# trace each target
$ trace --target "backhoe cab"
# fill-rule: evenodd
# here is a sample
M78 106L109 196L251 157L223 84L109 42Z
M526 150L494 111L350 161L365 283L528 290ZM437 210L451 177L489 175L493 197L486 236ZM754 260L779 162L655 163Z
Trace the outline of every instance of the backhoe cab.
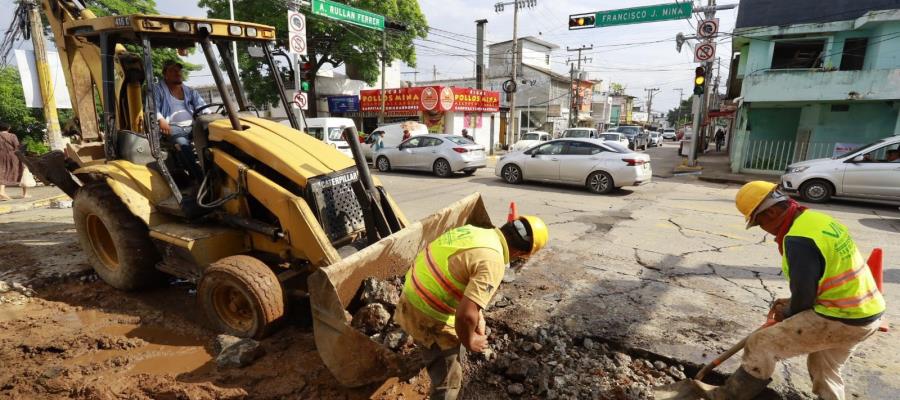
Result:
M289 114L292 128L259 117L251 110L232 62L231 41L249 42L261 46L269 71L279 71L269 47L276 36L273 27L240 22L143 15L75 19L61 24L62 35L79 56L66 58L72 63L84 60L83 75L72 71L71 82L91 82L102 99L102 113L95 125L103 128L98 132L85 132L90 115L78 115L85 142L29 162L37 175L60 186L74 199L75 222L82 244L99 276L114 287L131 291L160 281L164 273L199 282L198 296L213 325L223 332L246 337L263 337L284 314L286 293L305 295L306 276L316 269L341 260L338 249L351 253L403 228L408 223L385 192L372 180L364 163L358 164L332 147L298 131L296 116ZM199 44L222 100L195 110L192 132L203 177L188 177L185 166L175 162L174 151L159 132L154 91L166 87L154 84L153 48L192 48ZM291 111L279 73L272 73L273 90L280 94L283 108ZM93 90L86 95L73 94L77 101L93 100ZM346 132L355 136L355 127Z

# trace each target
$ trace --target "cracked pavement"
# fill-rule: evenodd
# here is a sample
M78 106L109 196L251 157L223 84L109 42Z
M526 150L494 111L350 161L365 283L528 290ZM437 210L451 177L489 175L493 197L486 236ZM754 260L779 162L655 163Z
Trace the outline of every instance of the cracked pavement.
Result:
M494 223L505 221L509 201L515 200L521 214L535 214L545 219L551 230L551 244L530 262L514 281L500 288L513 305L490 311L487 317L527 334L547 324L561 323L574 333L617 342L631 348L699 365L714 358L765 322L769 304L776 298L789 297L788 285L782 276L780 258L772 238L759 228L748 229L732 202L738 186L706 183L691 177L656 178L651 184L603 196L593 195L579 188L536 183L506 185L489 170L482 170L470 178L454 178L451 182L423 179L421 174L383 174L380 178L410 218L417 219L432 211L434 206L476 191L481 192ZM845 370L848 398L896 398L900 384L890 377L900 374L900 356L892 352L900 343L893 329L900 316L895 305L900 301L900 276L897 263L886 259L885 286L892 332L875 334L858 349ZM811 207L830 213L848 226L865 257L873 247L883 247L886 255L900 254L900 215L894 207L845 202ZM779 392L809 392L810 386L804 358L794 358L778 369L773 385ZM739 354L717 370L729 373L739 366ZM669 146L649 151L672 151Z

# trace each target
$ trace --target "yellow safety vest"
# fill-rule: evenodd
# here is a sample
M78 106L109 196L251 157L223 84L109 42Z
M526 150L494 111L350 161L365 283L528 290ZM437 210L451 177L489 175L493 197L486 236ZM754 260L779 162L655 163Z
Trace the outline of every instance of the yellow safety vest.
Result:
M885 302L868 267L845 226L826 214L807 210L797 217L786 236L806 237L812 239L819 249L825 260L825 271L819 282L818 293L814 309L818 314L843 319L857 319L869 317L885 311ZM786 278L790 281L790 268L786 256L783 256L783 271Z
M476 248L485 248L496 251L503 257L505 263L509 263L509 254L502 233L496 229L484 229L470 225L466 225L447 232L439 237L418 254L413 267L407 272L403 292L408 301L417 309L430 317L443 322L450 326L455 326L455 310L463 296L467 283L457 281L449 271L449 258L460 251Z

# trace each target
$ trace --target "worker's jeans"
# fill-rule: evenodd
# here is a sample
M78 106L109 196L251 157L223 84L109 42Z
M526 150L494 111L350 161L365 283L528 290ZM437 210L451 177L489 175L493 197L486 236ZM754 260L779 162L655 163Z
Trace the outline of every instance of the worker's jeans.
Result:
M428 350L426 355L427 359L432 360L427 367L427 371L431 380L431 388L430 399L435 400L455 400L457 397L462 386L463 374L462 361L465 356L465 349L461 345L457 348L452 348L448 350L441 350L437 344L433 344Z
M202 179L202 174L194 148L192 141L192 127L188 126L184 127L175 125L170 125L171 131L169 138L170 143L172 143L175 149L175 157L177 162L184 168L186 168L192 179L198 182Z
M797 314L777 324L754 333L748 338L744 351L742 366L751 375L760 379L768 379L773 375L777 361L801 355L808 354L807 363L808 369L813 385L813 392L823 400L841 400L845 399L844 386L840 370L851 354L855 346L873 334L881 324L881 319L864 326L854 326L822 317L811 309Z

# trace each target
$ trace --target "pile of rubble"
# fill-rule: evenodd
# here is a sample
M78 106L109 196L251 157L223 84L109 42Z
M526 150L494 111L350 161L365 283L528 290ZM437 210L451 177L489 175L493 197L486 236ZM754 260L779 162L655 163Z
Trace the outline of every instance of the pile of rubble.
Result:
M363 283L363 287L359 299L362 305L353 315L351 325L364 333L377 342L383 344L392 350L405 353L411 350L414 346L413 339L402 330L393 320L393 315L403 287L403 277L398 276L385 280L381 280L373 277L367 278Z
M506 393L509 397L584 399L653 399L653 387L672 383L686 378L684 367L679 364L671 365L663 361L638 358L612 348L607 343L600 343L588 337L571 337L560 324L537 329L535 337L520 336L503 329L494 329L489 338L494 355L486 357L470 357L467 374L474 384L489 392Z

